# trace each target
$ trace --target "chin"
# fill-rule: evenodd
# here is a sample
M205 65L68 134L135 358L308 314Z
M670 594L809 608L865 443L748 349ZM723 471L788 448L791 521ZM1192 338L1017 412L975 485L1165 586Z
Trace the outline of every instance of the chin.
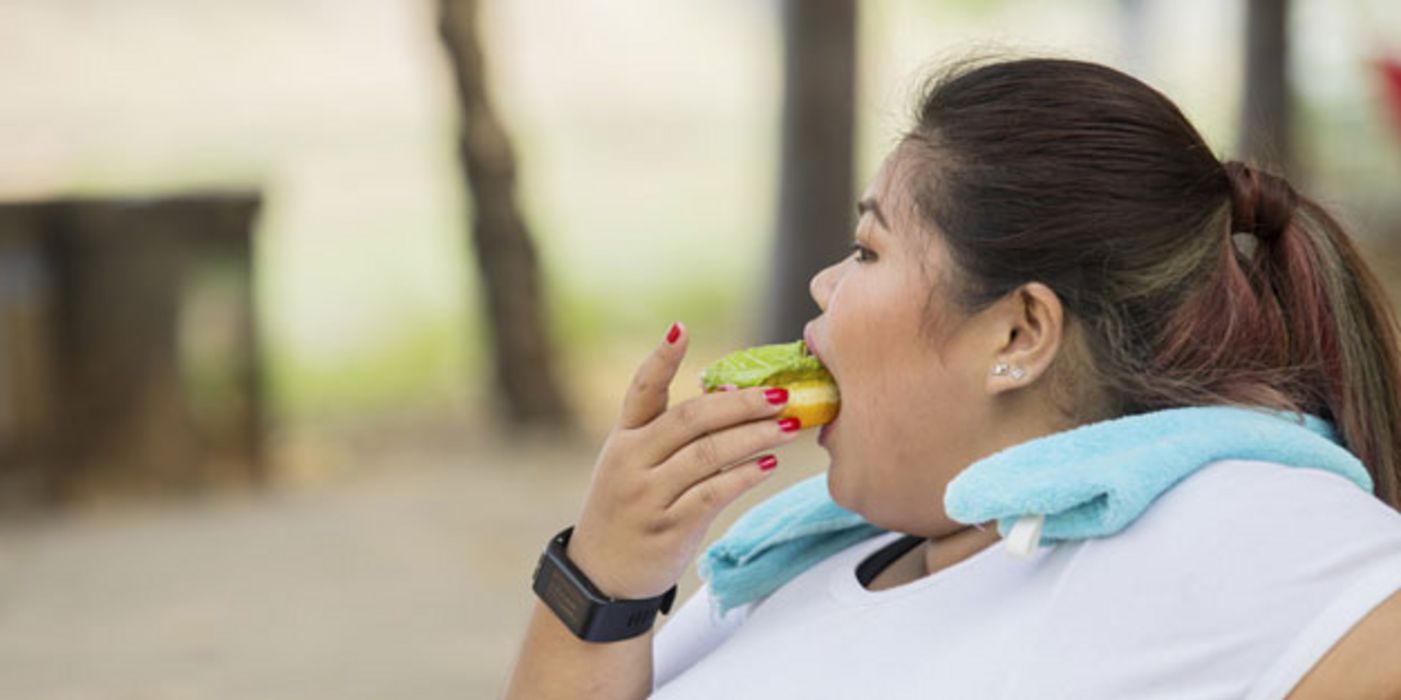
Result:
M842 477L840 469L835 469L835 460L827 472L827 487L829 495L838 506L861 515L870 522L870 517L861 510L860 502L856 497L854 486L849 479Z
M869 497L876 494L867 493L868 499L863 502L859 484L844 476L842 470L836 467L835 459L827 472L827 488L830 496L836 505L859 515L870 524L886 530L905 532L915 532L919 530L908 529L910 524L891 519L889 510L881 511L879 496L870 508L866 507Z
M851 506L841 485L835 460L829 466L826 474L827 488L830 496L836 504L848 510L852 510Z

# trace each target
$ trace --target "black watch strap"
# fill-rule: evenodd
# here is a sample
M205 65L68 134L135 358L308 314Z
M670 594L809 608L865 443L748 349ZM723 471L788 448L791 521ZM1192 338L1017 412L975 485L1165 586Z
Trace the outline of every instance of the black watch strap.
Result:
M678 588L674 585L662 595L653 598L629 600L613 599L603 594L564 554L573 529L572 525L552 538L541 556L533 577L533 589L540 598L577 637L586 641L602 642L623 640L641 635L652 628L658 612L669 613Z

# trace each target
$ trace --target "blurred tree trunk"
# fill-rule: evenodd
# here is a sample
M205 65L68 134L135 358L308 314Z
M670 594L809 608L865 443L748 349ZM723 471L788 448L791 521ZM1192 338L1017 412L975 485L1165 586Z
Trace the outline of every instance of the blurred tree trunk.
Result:
M780 203L767 313L760 335L766 343L798 339L804 323L818 312L807 290L810 276L844 256L849 249L854 208L853 165L856 19L856 0L784 0L783 7L784 65L784 98L781 127Z
M1293 175L1292 124L1293 118L1288 75L1288 40L1289 0L1246 0L1244 97L1242 104L1239 151L1242 157Z
M509 140L488 99L484 56L479 41L476 0L440 0L439 29L451 63L461 109L462 123L459 136L459 154L472 201L473 225L472 238L484 285L500 401L512 428L568 429L573 422L556 377L554 355L546 328L537 255L525 223L515 203L516 160Z

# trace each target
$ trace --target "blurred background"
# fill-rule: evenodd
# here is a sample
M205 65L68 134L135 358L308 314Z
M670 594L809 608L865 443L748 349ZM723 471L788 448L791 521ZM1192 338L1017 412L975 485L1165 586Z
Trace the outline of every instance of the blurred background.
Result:
M672 396L692 396L699 368L738 345L790 339L816 310L807 298L807 276L846 251L854 198L904 128L922 77L949 61L978 55L1051 55L1101 61L1138 75L1176 100L1222 157L1254 157L1334 207L1394 291L1401 294L1401 5L1383 0L771 0L554 2L543 0L0 0L0 698L455 698L499 695L532 602L528 578L545 539L576 517L593 462L632 370L676 319L687 323L694 341ZM781 473L721 516L710 538L755 500L826 467L822 451L805 439L781 452Z

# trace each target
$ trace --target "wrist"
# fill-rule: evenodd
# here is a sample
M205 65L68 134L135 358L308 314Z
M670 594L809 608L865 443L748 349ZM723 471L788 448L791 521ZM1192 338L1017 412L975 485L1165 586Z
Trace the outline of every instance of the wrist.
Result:
M616 641L641 635L650 630L658 613L664 614L670 611L676 592L676 586L657 596L633 599L615 598L603 592L567 554L573 528L569 527L550 540L535 570L533 588L536 594L577 637L586 641Z
M604 551L586 536L580 537L576 526L567 538L563 551L565 556L602 595L614 599L635 599L655 597L665 592L665 586L658 590L640 588L635 584L629 585L625 582L626 576L621 576L618 565L609 563L610 559Z

